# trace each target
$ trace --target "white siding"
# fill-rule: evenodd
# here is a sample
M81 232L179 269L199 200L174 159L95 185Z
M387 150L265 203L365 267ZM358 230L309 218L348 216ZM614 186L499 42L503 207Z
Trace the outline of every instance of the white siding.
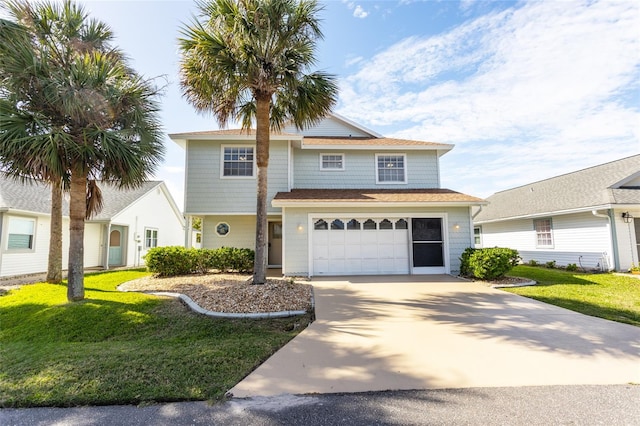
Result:
M608 219L595 216L589 212L585 212L551 217L554 248L536 248L536 237L533 225L533 219L512 220L494 223L488 223L482 224L482 239L483 247L508 247L519 251L523 261L527 262L532 259L541 262L556 261L557 265L564 265L572 263L590 268L603 267L603 255L605 258L604 263L612 263L612 257Z
M301 134L305 136L324 136L347 137L351 136L354 137L371 137L371 135L357 128L332 117L327 117L316 125L308 129L306 129L301 132L296 129L294 125L287 126L282 130L286 133L290 133Z
M104 235L103 231L104 225L95 223L85 223L84 242L84 267L87 268L103 266L104 253L105 247ZM65 261L68 257L68 248L64 254ZM67 265L65 262L62 267L67 270Z
M0 276L5 276L20 275L47 271L50 221L49 216L37 215L27 215L7 214L6 212L3 216L2 231L2 253L0 269ZM7 250L8 226L10 217L14 217L32 219L36 219L34 234L33 250L17 251L11 250Z
M128 207L120 213L112 218L112 224L128 227L126 234L127 239L125 249L127 266L135 266L144 265L143 257L148 250L145 246L145 228L158 229L158 246L184 245L184 228L180 217L176 214L161 187L156 187ZM93 250L98 250L94 243ZM105 242L101 241L102 249ZM102 256L99 263L102 264Z
M255 213L256 205L256 179L243 179L220 178L221 154L221 145L231 145L234 141L189 141L187 147L187 154L185 208L185 214L220 213ZM278 191L288 191L288 141L270 141L270 159L268 173L268 211L280 213L280 209L272 207L270 201ZM245 145L248 143L244 141L235 143Z
M638 251L640 250L635 232L635 225L640 219L640 209L626 209L614 210L615 224L614 222L615 229L619 263L616 268L622 271L628 271L632 264L637 266L640 265L639 255ZM625 223L622 217L622 212L628 212L635 218L629 223Z
M473 239L468 207L434 208L346 208L341 211L333 208L286 208L284 212L283 225L285 243L284 248L284 258L283 273L292 276L306 276L309 272L309 227L308 218L310 213L326 214L327 216L344 217L355 215L365 216L368 214L377 216L386 214L407 217L427 217L431 214L446 214L446 219L444 223L446 227L445 232L448 244L448 257L447 262L450 268L451 273L455 274L459 273L460 262L459 257L465 249L473 245ZM297 226L303 227L300 231Z
M381 152L374 150L308 150L294 149L294 167L293 188L325 188L340 189L349 188L368 189L372 188L387 189L402 188L406 189L439 188L438 158L436 151L406 151L406 162L407 184L376 184L376 165L375 154ZM320 154L328 152L344 154L345 169L340 171L320 171Z

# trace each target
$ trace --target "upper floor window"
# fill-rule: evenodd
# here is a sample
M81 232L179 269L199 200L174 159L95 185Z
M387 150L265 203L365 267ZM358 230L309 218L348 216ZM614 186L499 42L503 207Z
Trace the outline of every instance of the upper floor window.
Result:
M376 183L385 184L402 183L406 183L406 154L376 154Z
M158 241L158 230L156 229L145 229L145 248L150 248L157 247Z
M8 229L7 250L33 250L34 246L34 237L36 220L31 218L10 217L9 220Z
M552 223L551 219L539 219L534 221L534 227L536 235L536 248L546 248L553 247Z
M343 170L345 169L344 164L344 154L320 154L320 169L324 171L330 171Z
M222 177L254 177L254 146L222 146L223 154Z

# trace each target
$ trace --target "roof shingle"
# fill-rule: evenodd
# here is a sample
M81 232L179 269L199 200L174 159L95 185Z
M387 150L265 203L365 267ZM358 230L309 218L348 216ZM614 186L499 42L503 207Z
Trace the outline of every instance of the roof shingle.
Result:
M289 192L278 192L273 200L288 203L303 203L307 202L318 203L326 202L343 203L349 202L376 203L450 203L483 204L484 200L479 198L446 189L432 188L434 189L294 189Z

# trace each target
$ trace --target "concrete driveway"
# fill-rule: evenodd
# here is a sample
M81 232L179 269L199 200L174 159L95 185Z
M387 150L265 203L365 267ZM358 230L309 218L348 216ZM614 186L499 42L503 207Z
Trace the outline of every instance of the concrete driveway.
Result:
M236 397L315 393L354 392L382 390L583 384L615 384L640 383L640 328L591 317L449 276L347 277L313 279L317 320L230 391Z

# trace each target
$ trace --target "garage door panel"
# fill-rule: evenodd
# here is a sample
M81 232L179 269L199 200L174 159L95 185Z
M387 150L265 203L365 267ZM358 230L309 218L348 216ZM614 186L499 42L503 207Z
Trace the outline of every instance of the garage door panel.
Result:
M312 253L313 273L320 275L375 274L404 274L409 273L409 234L407 229L401 229L407 224L406 220L392 219L377 219L353 217L343 217L338 219L324 216L328 229L314 229L312 236ZM401 224L400 229L395 229L397 223ZM315 223L320 219L313 219Z

